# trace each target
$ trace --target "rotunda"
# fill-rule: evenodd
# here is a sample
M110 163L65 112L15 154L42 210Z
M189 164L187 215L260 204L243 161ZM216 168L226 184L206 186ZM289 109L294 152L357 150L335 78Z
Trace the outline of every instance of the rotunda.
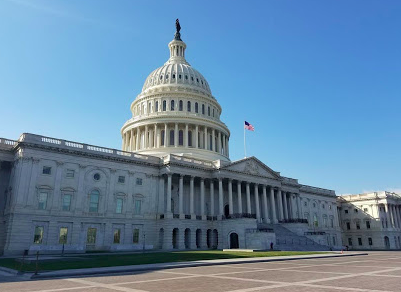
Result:
M171 154L212 161L219 160L229 161L229 142L230 132L226 125L220 120L222 109L216 99L212 94L207 80L185 60L186 44L181 40L179 23L174 39L168 45L170 53L170 57L166 63L152 72L146 79L142 91L131 104L132 118L125 123L121 130L123 143L122 150L161 157Z

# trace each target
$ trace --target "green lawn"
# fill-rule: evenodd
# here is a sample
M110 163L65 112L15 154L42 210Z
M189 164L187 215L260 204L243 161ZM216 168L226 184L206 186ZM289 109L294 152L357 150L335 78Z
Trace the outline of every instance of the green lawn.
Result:
M65 256L64 260L54 261L39 262L39 270L43 271L71 269L118 266L174 262L220 259L245 258L256 257L268 257L281 256L317 254L326 252L301 252L283 251L261 252L239 252L207 251L184 251L180 252L162 252L146 253L124 254L102 255L86 255L78 256L80 259L69 259ZM13 269L19 270L22 264L14 259L0 259L0 266L7 267ZM23 265L22 271L35 271L35 262Z

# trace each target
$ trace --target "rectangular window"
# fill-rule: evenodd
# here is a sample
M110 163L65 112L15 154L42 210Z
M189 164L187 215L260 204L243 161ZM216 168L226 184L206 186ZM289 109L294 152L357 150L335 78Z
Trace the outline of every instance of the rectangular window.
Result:
M369 229L370 229L371 225L370 227L370 221L366 221L366 228Z
M72 195L70 194L64 194L63 197L62 210L65 211L70 211L71 201Z
M372 238L368 238L369 245L372 246L373 244Z
M364 212L368 213L366 212L368 212L368 208L364 208Z
M134 214L138 215L141 214L141 209L142 201L140 200L135 200L134 210Z
M354 212L357 213L358 213L358 209L354 209Z
M348 210L344 210L345 214L348 214Z
M118 182L121 183L125 183L125 176L119 176L118 178Z
M362 238L358 238L358 242L359 246L362 246Z
M44 228L43 226L37 226L35 227L34 238L34 244L41 244L43 240Z
M88 228L87 235L87 244L95 244L96 242L96 237L97 229L95 228Z
M348 238L348 242L349 246L352 246L352 238Z
M115 229L114 232L114 236L113 243L115 244L119 244L120 242L120 238L121 230L119 229Z
M352 229L350 227L350 222L348 222L346 223L347 227L347 231L348 230Z
M90 197L90 201L89 212L98 212L99 199L99 195L97 194L91 194Z
M74 178L75 174L75 171L70 169L67 169L66 174L66 178Z
M47 203L48 193L44 192L41 192L39 195L38 205L38 209L43 210L45 210L47 206Z
M356 229L358 229L359 231L360 227L360 223L356 223Z
M120 214L122 213L123 203L123 199L121 198L117 198L116 203L116 213Z
M143 181L142 178L137 178L136 181L136 185L142 185Z
M139 243L139 229L134 229L133 232L133 243Z
M59 237L59 244L67 244L67 242L68 228L66 227L62 227L60 228Z
M330 222L331 228L334 228L334 219L332 218L330 218Z
M43 174L47 175L51 175L51 167L47 166L43 166L42 173Z

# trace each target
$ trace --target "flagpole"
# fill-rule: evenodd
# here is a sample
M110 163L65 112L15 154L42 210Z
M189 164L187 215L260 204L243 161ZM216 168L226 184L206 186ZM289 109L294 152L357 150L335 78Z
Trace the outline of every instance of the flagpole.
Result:
M245 124L244 126L244 149L245 159L246 157L246 137Z

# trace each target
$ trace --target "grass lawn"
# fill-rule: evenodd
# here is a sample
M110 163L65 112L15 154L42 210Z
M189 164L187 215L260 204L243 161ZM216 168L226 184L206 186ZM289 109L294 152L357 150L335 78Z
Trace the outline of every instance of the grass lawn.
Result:
M261 257L287 256L294 255L305 255L322 253L326 252L296 252L289 251L255 252L226 252L214 250L215 251L191 251L169 252L138 253L130 254L96 255L78 255L77 257L69 259L66 257L59 261L47 261L39 262L38 266L40 271L60 270L69 269L119 266L130 265L149 264L171 262L177 262L203 260L240 258ZM22 267L20 262L13 259L0 259L0 266L18 270ZM35 271L35 264L33 261L32 263L23 265L22 271Z

